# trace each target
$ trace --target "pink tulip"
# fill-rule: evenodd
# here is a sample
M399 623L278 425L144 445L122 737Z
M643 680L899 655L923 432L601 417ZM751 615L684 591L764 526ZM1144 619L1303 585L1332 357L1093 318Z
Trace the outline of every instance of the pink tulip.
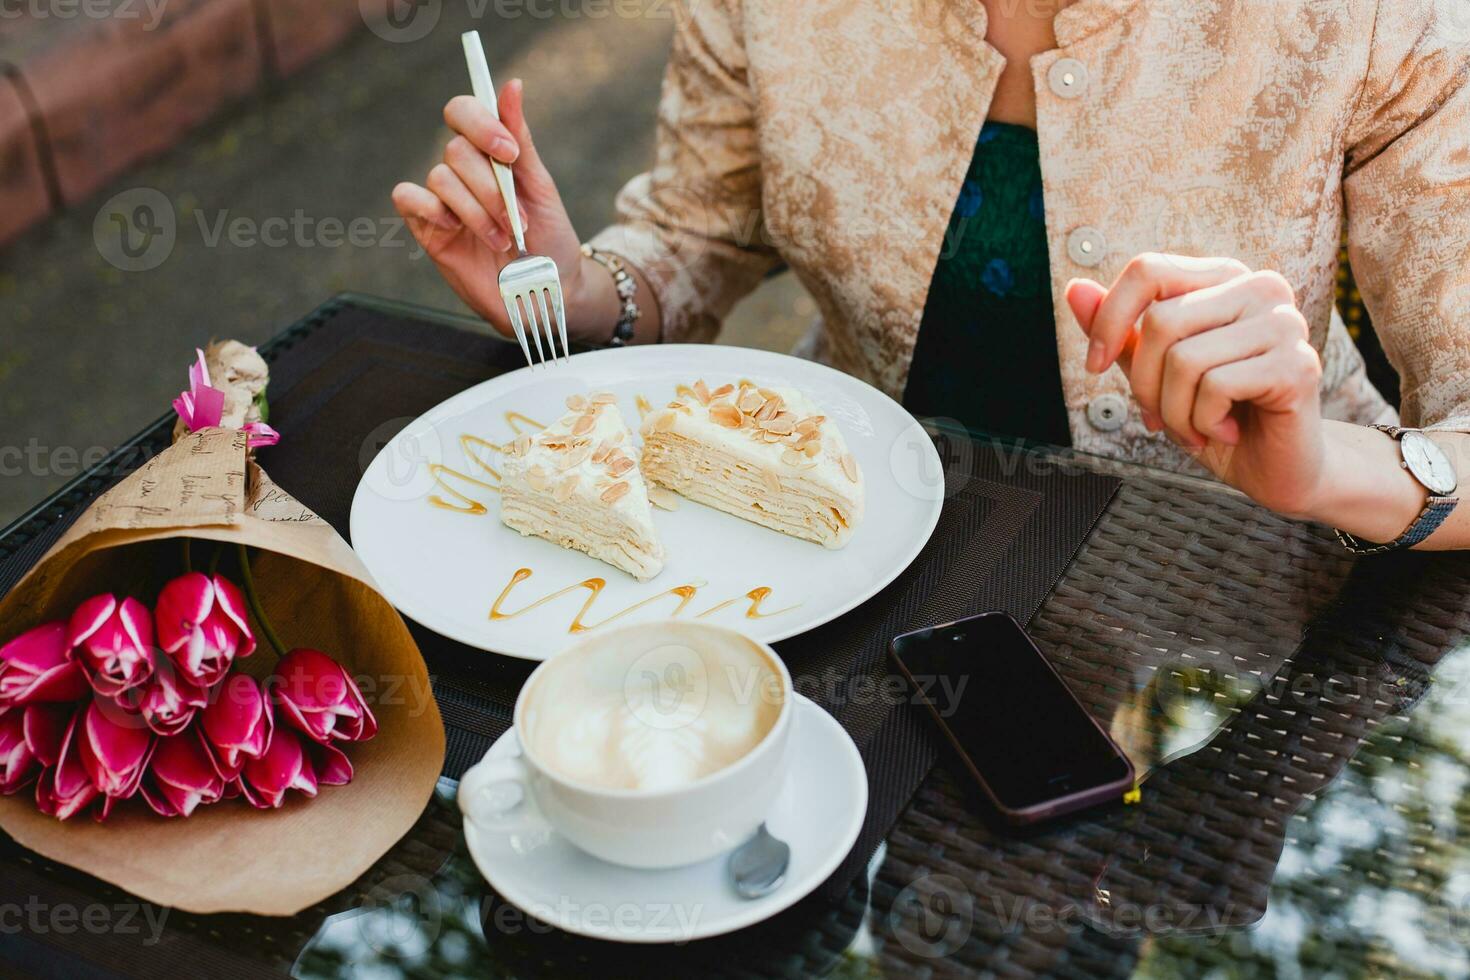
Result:
M101 795L80 759L80 746L84 739L81 733L84 711L79 711L71 720L64 735L55 765L45 771L37 782L36 803L39 811L65 821L83 811ZM105 817L109 801L104 799L104 810L99 818Z
M192 571L166 584L158 597L155 614L158 641L178 667L184 679L199 687L211 688L226 672L236 656L247 657L255 650L255 641L246 619L244 598L236 586L220 575L211 577Z
M0 793L9 795L26 786L47 767L55 765L60 753L60 748L73 713L72 705L36 703L24 706L0 709Z
M254 806L261 809L281 807L288 790L295 789L310 797L317 796L318 780L313 766L300 738L288 728L276 729L262 758L247 760L238 778L238 785L242 794Z
M237 774L247 759L256 759L264 755L272 738L274 720L271 705L258 683L251 677L237 673L229 676L215 691L212 699L203 710L201 723L206 742L217 765L229 777Z
M0 648L0 707L40 702L69 702L83 698L88 690L87 680L81 669L69 656L70 648L67 644L67 625L62 622L53 622L35 628L15 638Z
M95 698L81 716L81 724L76 734L78 742L77 752L83 767L97 789L106 796L122 799L130 798L137 790L155 747L155 737L138 716L125 711L114 702Z
M345 754L335 746L329 743L307 742L307 747L309 760L319 785L345 785L351 782L354 774L353 767Z
M217 802L223 795L226 781L216 770L205 747L202 734L196 727L176 736L160 739L140 788L142 797L156 813L164 817L190 816L199 805Z
M308 649L295 649L280 659L271 678L276 703L293 725L316 742L323 743L333 740L359 741L371 738L377 733L377 723L354 680L338 663L323 653Z
M83 602L72 615L68 630L68 646L78 649L80 662L94 690L105 696L114 696L145 683L153 672L153 619L145 605L130 597L119 602L111 594L102 594Z
M142 689L128 693L137 697L128 701L129 707L135 707L151 730L161 736L175 736L187 728L208 701L208 694L205 688L192 684L180 674L179 670L168 657L158 654L155 658L155 669L149 681Z

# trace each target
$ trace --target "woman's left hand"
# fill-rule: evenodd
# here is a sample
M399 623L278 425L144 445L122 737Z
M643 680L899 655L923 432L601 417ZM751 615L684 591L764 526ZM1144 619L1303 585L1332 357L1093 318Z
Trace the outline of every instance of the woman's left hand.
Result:
M1251 270L1236 260L1146 254L1133 259L1109 289L1091 280L1075 280L1067 287L1067 300L1090 341L1087 369L1100 374L1116 361L1127 375L1149 431L1164 431L1221 479L1275 511L1298 516L1311 513L1322 488L1327 445L1320 413L1319 385L1322 368L1290 284L1277 272Z

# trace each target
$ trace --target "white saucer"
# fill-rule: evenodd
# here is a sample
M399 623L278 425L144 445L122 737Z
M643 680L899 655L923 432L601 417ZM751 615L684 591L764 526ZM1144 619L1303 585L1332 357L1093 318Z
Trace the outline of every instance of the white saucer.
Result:
M823 883L850 852L864 821L868 791L865 769L852 739L831 716L807 698L797 694L787 780L766 823L771 832L791 846L792 856L784 885L762 900L743 900L735 894L726 877L726 856L683 868L650 871L619 867L584 853L553 832L528 798L515 808L516 820L489 829L467 819L464 825L469 852L488 882L503 898L538 919L570 933L628 943L682 942L726 933L758 923L793 905ZM513 730L502 736L485 754L489 760L520 752Z

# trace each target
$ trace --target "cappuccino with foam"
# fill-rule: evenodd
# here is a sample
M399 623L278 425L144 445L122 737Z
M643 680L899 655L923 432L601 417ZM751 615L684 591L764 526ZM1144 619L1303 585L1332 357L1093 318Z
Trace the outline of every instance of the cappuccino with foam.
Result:
M537 674L526 694L522 721L528 751L543 766L565 779L609 789L660 791L688 785L728 767L755 749L774 727L789 694L768 654L758 645L732 632L700 632L696 643L649 642L647 634L623 631L610 644L575 650L553 657Z

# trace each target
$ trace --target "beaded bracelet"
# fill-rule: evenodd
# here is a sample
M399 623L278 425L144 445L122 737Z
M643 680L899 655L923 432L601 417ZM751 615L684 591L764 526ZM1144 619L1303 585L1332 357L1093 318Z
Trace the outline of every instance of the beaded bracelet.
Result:
M619 347L627 345L634 338L634 326L642 311L634 300L638 286L637 281L628 271L622 259L615 255L599 251L585 243L581 245L581 254L606 268L612 277L616 291L621 303L621 311L608 346Z

